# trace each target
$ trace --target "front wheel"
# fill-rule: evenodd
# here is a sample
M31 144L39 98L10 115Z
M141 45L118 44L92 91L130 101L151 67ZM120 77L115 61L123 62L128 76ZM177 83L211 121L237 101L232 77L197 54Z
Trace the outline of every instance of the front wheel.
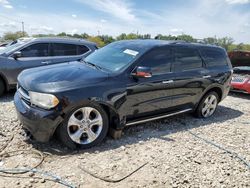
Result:
M106 137L108 130L108 118L106 113L99 105L93 104L87 104L82 106L75 108L67 117L64 123L59 128L59 137L62 142L71 149L81 148L86 149L84 148L89 148L98 144Z
M219 98L217 93L215 92L210 92L204 96L200 102L196 110L195 115L200 118L207 118L212 116L216 110L218 105Z

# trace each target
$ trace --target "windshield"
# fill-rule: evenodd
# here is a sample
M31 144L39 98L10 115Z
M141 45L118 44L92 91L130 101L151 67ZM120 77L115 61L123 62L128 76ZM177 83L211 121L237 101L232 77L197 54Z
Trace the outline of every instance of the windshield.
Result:
M84 61L88 63L88 62L98 66L109 71L113 72L117 72L126 67L134 61L142 53L137 50L127 46L117 43L113 43L94 52L84 59Z
M12 44L9 45L9 43L5 48L1 49L0 50L0 54L2 54L10 52L15 49L24 44L24 42L19 41L19 42Z

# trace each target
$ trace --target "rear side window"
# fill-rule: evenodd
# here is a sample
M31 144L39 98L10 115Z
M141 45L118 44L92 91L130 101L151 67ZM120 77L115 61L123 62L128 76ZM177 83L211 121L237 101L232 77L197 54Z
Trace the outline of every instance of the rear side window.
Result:
M77 45L77 55L80 55L84 54L89 51L89 48L83 45Z
M172 53L170 49L155 49L147 54L143 59L143 60L140 65L141 66L143 66L151 68L153 76L154 75L156 75L165 74L171 71L171 65L173 61Z
M54 43L52 48L52 52L53 56L70 56L81 55L85 53L90 50L85 46L83 45L68 44L58 43Z
M49 44L47 43L41 43L37 44L34 44L27 47L21 50L22 56L23 57L42 57L49 56Z
M203 49L202 48L201 53L203 57L207 67L211 67L225 65L227 64L226 58L225 54L221 51L212 49Z
M72 44L55 43L54 43L52 48L52 52L53 56L72 56L77 55L77 46Z
M203 65L202 60L197 50L196 49L186 48L175 48L175 53L174 70L175 72L179 72L181 71L197 69L202 67Z

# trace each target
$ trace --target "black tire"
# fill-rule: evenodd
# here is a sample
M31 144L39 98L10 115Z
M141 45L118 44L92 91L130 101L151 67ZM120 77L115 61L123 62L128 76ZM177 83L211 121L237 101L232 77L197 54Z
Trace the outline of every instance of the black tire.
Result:
M2 96L4 94L5 90L6 90L4 81L0 78L0 96Z
M100 105L92 103L89 102L76 107L68 114L67 114L63 124L60 125L57 130L57 135L63 144L69 148L74 150L77 149L86 149L97 145L101 143L106 136L108 131L109 125L108 117L106 113L102 107ZM100 114L102 118L102 129L99 135L93 142L86 144L80 144L73 141L69 135L68 130L68 123L71 116L79 109L85 107L90 107L96 109Z
M208 93L202 98L202 99L199 104L194 113L195 116L199 118L208 118L212 116L215 112L217 108L219 100L219 97L217 93L213 91ZM206 117L204 115L202 112L202 110L205 104L205 100L210 96L211 96L211 95L216 97L217 102L216 103L215 109L212 114Z

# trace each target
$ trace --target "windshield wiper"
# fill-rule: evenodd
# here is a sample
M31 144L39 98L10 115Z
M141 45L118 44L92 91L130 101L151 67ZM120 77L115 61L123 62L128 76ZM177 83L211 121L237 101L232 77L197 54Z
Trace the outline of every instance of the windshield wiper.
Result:
M99 66L93 63L85 61L86 60L82 60L84 63L92 66L98 69L102 70L102 67Z

